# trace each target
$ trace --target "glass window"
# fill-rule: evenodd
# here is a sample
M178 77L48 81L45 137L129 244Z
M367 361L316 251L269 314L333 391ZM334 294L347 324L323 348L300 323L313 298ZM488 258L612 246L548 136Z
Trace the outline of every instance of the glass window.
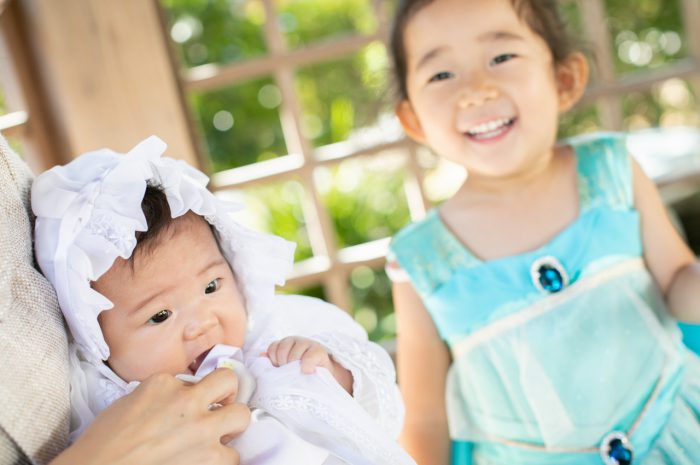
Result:
M349 282L351 291L352 313L356 321L362 325L368 333L371 340L377 342L396 338L396 327L391 296L391 283L383 269L376 270L366 266L358 266L351 272Z
M244 60L266 54L266 49L263 28L266 19L262 4L257 0L160 0L167 14L168 32L175 45L184 67L190 67L210 63L226 63Z
M622 98L625 121L625 128L631 130L659 126L700 126L700 116L697 111L698 102L690 85L684 80L674 78L654 85L649 91L629 93Z
M215 172L270 159L288 154L281 125L278 108L281 104L281 94L273 79L266 78L248 81L218 90L190 94L190 102L193 110L198 119Z
M560 139L586 133L598 131L602 129L602 124L599 115L597 105L590 104L585 106L575 108L560 117L559 131L558 135Z
M315 174L317 186L326 207L329 211L336 230L338 249L391 236L410 221L409 211L403 189L405 173L404 158L401 154L388 153L380 155L354 158L346 160L332 168L318 168Z
M245 210L235 213L236 220L255 230L268 232L282 237L297 244L295 252L295 262L312 257L312 252L303 211L303 204L304 198L307 194L301 182L295 178L286 181L245 188L241 190L216 192L220 197L242 203L246 206Z
M634 7L628 2L624 1L606 0L606 8L611 34L614 41L614 53L618 74L647 68L656 68L683 57L687 57L688 52L684 32L681 9L681 0L639 0L634 2Z
M356 129L375 125L381 116L393 111L393 101L389 100L387 68L388 58L384 45L376 41L357 53L331 61L315 64L298 70L296 77L296 86L302 109L302 132L317 147L345 140L351 137Z
M298 48L335 37L359 34L371 34L377 31L378 26L375 13L372 6L372 0L277 0L276 5L279 15L279 25L290 49Z
M296 286L292 284L289 284L280 289L279 288L279 292L285 294L300 295L304 295L317 298L328 301L325 291L324 287L321 285L310 286L308 287Z

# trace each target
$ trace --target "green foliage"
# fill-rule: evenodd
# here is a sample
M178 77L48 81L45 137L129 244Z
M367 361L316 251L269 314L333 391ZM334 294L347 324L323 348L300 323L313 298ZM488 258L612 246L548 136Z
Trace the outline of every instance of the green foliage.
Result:
M404 172L400 165L400 159L382 158L367 158L348 160L332 170L319 173L320 189L325 206L329 209L337 234L338 247L345 247L391 236L410 221L410 217L403 189Z
M281 183L247 189L245 204L252 212L257 223L254 227L260 230L269 231L297 244L295 252L295 261L303 260L313 256L309 241L302 205L308 193L297 179Z
M215 172L272 158L286 154L287 150L282 131L277 107L267 103L268 107L262 105L260 96L264 89L277 89L271 78L251 81L234 86L215 91L190 95L190 103L198 118L206 140ZM227 125L216 127L215 123L217 115L225 115L230 114L234 124L227 129Z
M355 138L361 128L374 126L381 117L391 113L389 62L384 45L374 42L358 52L294 70L294 82L302 113L301 132L317 147ZM216 172L288 154L278 112L284 107L274 76L265 76L214 91L195 93L188 96ZM336 229L339 248L390 236L410 221L403 189L404 168L392 158L369 157L318 170L315 174L316 187ZM168 13L171 32L184 68L211 63L221 65L267 54L264 36L265 12L259 0L161 0ZM629 0L604 0L612 34L617 73L642 71L668 64L688 55L683 33L680 0L637 0L632 7ZM350 35L375 33L378 27L372 9L373 0L275 0L284 40L290 51ZM297 243L296 261L314 256L309 243L303 206L309 194L297 179L246 191L248 207L255 212L258 226ZM662 84L645 93L632 93L621 99L627 127L688 121L681 118L697 114L695 94L685 82L678 80ZM383 271L359 266L349 277L353 312L375 341L395 335L389 282ZM559 136L565 137L602 128L597 106L589 105L563 115ZM583 25L576 1L562 0L562 7L575 35L581 37ZM285 291L326 297L321 286L305 289L286 288Z
M373 33L378 26L374 17L371 1L365 0L278 0L277 7L280 12L280 19L287 43L290 48L294 48L315 43L329 38L357 33Z
M169 18L171 36L179 45L180 57L184 66L189 67L209 63L228 63L266 54L266 49L262 26L265 20L261 5L257 2L248 2L244 0L161 0Z
M617 71L621 73L638 70L642 68L655 68L687 55L687 47L682 38L684 33L681 9L681 0L638 0L634 2L634 7L630 8L629 2L614 0L606 0L606 9L612 36L614 40L616 63Z

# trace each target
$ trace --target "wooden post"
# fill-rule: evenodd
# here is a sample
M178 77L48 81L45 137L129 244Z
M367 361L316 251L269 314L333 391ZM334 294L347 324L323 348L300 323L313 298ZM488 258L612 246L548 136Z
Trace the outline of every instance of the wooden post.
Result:
M31 54L36 67L37 84L28 92L45 95L44 109L29 108L30 122L37 111L52 115L56 133L49 136L62 151L72 157L83 152L105 147L124 152L149 135L159 135L168 145L168 154L202 168L193 133L161 20L158 0L9 0L21 10L23 35L32 44L13 44L14 48L24 48L19 54Z

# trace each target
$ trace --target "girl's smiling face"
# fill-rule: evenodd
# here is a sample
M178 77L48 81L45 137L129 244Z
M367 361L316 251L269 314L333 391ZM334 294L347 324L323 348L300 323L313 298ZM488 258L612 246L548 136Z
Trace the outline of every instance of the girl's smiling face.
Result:
M516 12L510 0L436 0L417 11L408 21L403 33L407 65L406 84L409 98L397 106L397 114L409 135L420 142L427 144L439 154L466 167L471 177L514 178L548 160L556 139L559 113L573 105L580 94L579 89L571 96L572 84L585 87L585 74L572 77L566 63L555 67L551 53L547 45ZM585 67L580 54L573 54L577 65Z
M177 219L157 238L155 247L148 251L138 251L133 263L119 258L112 267L93 284L93 288L109 299L115 306L99 315L100 326L110 350L109 365L125 381L140 381L155 373L188 374L194 373L210 349L218 343L239 347L243 345L247 328L247 314L231 268L219 248L209 224L200 217L190 213Z

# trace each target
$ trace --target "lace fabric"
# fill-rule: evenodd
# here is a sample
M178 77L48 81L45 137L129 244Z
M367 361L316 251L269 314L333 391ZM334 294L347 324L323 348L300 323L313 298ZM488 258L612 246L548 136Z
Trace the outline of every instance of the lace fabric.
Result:
M237 277L243 292L250 315L265 311L267 302L273 297L275 285L283 284L287 273L291 271L294 245L278 237L254 232L234 222L230 214L241 206L222 202L206 189L208 178L202 173L183 162L162 156L166 148L164 141L152 136L139 144L126 154L120 154L106 149L84 154L65 166L57 166L37 177L32 190L32 207L37 217L35 231L37 260L43 272L55 287L61 308L83 359L97 365L108 358L109 351L97 321L97 314L112 307L111 302L90 287L90 282L96 280L111 267L117 257L128 258L136 245L135 232L146 230L147 226L140 204L148 183L163 187L174 219L191 211L203 217L215 227L222 248Z

